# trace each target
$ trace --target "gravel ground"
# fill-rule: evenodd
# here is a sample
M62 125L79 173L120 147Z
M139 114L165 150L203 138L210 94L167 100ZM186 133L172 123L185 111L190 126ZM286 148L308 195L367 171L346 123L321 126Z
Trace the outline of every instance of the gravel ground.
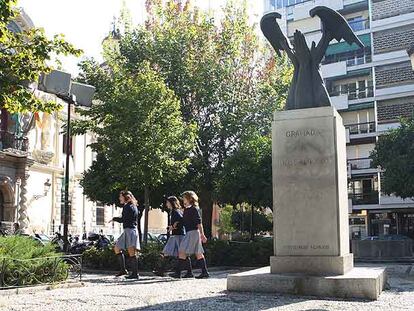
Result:
M0 310L23 310L27 311L64 310L97 310L101 311L110 310L218 310L247 310L251 311L268 310L299 310L314 311L337 310L414 310L414 269L409 273L409 265L388 265L389 287L380 297L379 301L368 301L321 299L309 297L297 297L285 295L256 294L242 293L226 293L226 274L237 272L229 270L213 272L211 279L198 281L194 280L175 280L167 278L151 277L144 277L139 281L129 281L117 279L111 276L93 275L86 275L84 279L85 287L56 289L6 296L0 296Z

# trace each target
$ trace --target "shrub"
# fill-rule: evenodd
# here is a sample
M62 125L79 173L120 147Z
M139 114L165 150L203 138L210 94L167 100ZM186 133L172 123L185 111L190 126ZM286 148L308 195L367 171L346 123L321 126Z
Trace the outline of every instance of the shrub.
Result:
M119 265L116 256L113 251L113 246L111 245L110 247L102 249L97 249L94 247L86 250L83 254L83 261L84 265L90 268L96 269L107 270L119 270ZM159 262L161 259L160 255L162 251L163 245L156 243L148 243L142 250L139 255L139 270L149 271L159 264Z
M219 240L212 240L205 244L206 259L209 265L214 266L262 266L269 265L269 259L273 254L273 243L272 239L261 239L251 242L231 242ZM90 268L108 270L114 271L119 269L117 258L111 247L110 248L101 250L94 248L90 248L83 253L83 259L84 265ZM149 271L160 265L161 255L163 245L156 243L148 243L142 250L139 256L139 269L142 271Z
M48 283L62 281L68 278L69 267L54 249L54 245L50 244L43 246L36 241L28 237L22 236L12 236L8 237L0 237L0 257L3 275L0 281L0 287L34 285L42 283Z
M208 242L205 247L206 255L207 260L210 266L264 266L269 265L269 259L273 254L273 239L261 239L253 242L236 242L217 240L213 240Z

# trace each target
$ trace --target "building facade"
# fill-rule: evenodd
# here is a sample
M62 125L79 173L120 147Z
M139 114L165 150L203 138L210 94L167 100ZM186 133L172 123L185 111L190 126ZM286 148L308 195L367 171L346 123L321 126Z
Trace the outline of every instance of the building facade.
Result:
M67 149L65 142L66 137L62 128L67 118L67 103L53 94L46 93L38 90L36 85L31 84L36 96L46 101L58 102L64 109L51 114L40 112L36 113L12 114L5 109L0 109L0 215L1 227L10 230L13 223L17 222L28 233L42 233L50 235L56 232L63 232L64 212L64 186L66 154L70 152L70 179L69 198L70 204L69 227L69 234L80 235L91 232L101 232L116 236L122 232L122 225L114 222L108 223L112 218L121 214L121 209L114 206L105 206L88 200L80 184L81 176L91 165L95 156L89 146L94 140L93 135L88 134L71 137L71 146ZM149 211L149 231L153 233L165 233L167 225L167 214L158 209ZM15 32L19 32L35 27L30 18L22 9L20 15L8 25L9 29ZM71 113L72 119L80 118L74 107Z
M50 114L41 112L37 113L11 114L5 109L1 109L0 116L0 217L2 227L10 229L13 223L17 222L28 233L39 233L52 234L57 231L63 232L64 194L63 186L65 158L67 151L71 154L70 199L70 217L69 233L78 234L103 231L109 234L117 234L121 229L120 224L108 224L109 219L121 212L115 206L105 207L87 200L79 184L83 172L91 165L94 155L88 146L93 138L90 134L72 137L72 144L70 150L66 150L62 128L66 115L67 109ZM9 29L15 32L19 32L32 28L33 24L31 20L22 10L19 16L8 25ZM65 108L66 103L54 95L45 93L38 90L32 85L35 95L44 100L58 102ZM74 119L78 117L73 110Z
M265 13L273 10L281 13L283 19L279 22L284 33L291 37L297 28L303 32L309 44L313 41L318 42L321 37L321 24L319 19L309 17L309 10L316 6L324 5L336 10L344 16L365 46L363 50L355 45L350 46L345 42L332 42L327 51L321 66L321 71L333 104L341 114L347 133L348 188L349 198L350 233L352 238L360 238L368 235L373 236L385 234L401 234L414 238L414 201L386 195L381 192L381 172L373 166L369 157L379 136L389 129L399 126L398 118L412 116L414 112L414 74L406 51L414 42L414 0L264 0Z

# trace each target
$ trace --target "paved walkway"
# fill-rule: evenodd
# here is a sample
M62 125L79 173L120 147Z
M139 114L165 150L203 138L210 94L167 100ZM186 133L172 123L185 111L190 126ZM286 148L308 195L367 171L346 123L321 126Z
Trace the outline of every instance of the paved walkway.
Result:
M308 297L298 297L283 295L232 293L226 293L226 275L235 271L224 271L214 272L211 279L201 281L189 280L175 280L167 278L151 277L143 277L141 281L131 281L119 280L111 276L89 275L85 277L85 286L77 288L65 288L6 296L0 296L0 310L21 310L28 311L63 310L67 311L88 310L110 311L119 310L228 310L254 311L265 310L298 310L315 311L338 310L355 310L359 311L368 310L414 310L414 271L407 275L408 266L400 265L388 265L390 289L383 293L378 301L344 301L328 299L324 300Z

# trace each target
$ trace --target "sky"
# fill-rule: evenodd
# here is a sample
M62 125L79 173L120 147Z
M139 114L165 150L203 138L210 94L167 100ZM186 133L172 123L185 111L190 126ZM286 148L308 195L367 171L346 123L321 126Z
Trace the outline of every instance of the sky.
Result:
M52 36L55 34L64 34L67 41L68 41L84 51L84 55L79 58L71 57L65 58L61 58L63 68L74 75L78 73L77 64L83 57L93 57L102 61L101 52L101 43L111 29L111 24L115 16L119 16L123 1L129 9L134 23L140 22L144 17L143 5L144 0L19 0L18 5L23 8L32 20L36 27L40 27L44 28L47 35Z
M44 28L47 35L52 36L55 34L64 34L68 41L85 52L81 58L69 57L61 58L63 69L76 76L78 72L77 63L84 57L93 57L99 61L102 61L101 50L101 45L102 41L107 35L111 29L111 24L115 17L119 16L123 1L131 13L134 24L144 21L145 15L144 7L145 0L19 0L18 5L24 9L24 10L32 20L36 27ZM200 7L205 9L209 7L216 9L220 7L225 0L195 0ZM248 0L252 9L260 11L259 7L263 1L261 0Z

